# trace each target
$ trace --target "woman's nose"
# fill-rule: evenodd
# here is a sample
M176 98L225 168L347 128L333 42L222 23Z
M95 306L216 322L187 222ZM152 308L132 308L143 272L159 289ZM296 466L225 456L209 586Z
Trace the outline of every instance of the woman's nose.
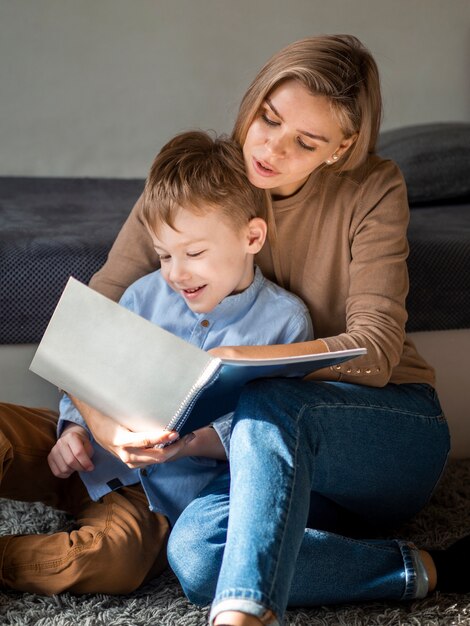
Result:
M278 156L285 156L287 151L287 147L286 138L278 133L277 135L268 137L266 141L266 145L268 149L273 155Z

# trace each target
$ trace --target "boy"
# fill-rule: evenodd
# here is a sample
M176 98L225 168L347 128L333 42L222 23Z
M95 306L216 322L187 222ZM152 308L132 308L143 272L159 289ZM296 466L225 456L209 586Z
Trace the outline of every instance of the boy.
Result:
M15 466L18 448L27 445L35 426L34 444L43 434L42 449L51 438L52 418L31 410L21 429L5 408L0 427L16 456L1 487L7 486L6 497L40 500L71 512L77 522L73 529L48 535L1 537L2 584L13 589L49 594L65 591L76 593L128 593L159 573L165 565L163 553L168 527L165 516L173 523L187 503L215 476L226 469L230 415L216 421L213 428L205 427L161 450L153 444L177 439L176 433L153 433L152 447L144 448L135 442L142 434L131 433L103 415L103 428L111 428L130 442L122 461L99 446L90 436L80 414L67 396L61 402L58 439L48 458L54 481L31 453L27 478L23 478L25 461ZM208 350L223 345L283 343L311 339L311 322L305 306L295 297L265 280L253 264L254 255L262 248L266 235L266 223L262 217L263 193L248 184L240 147L228 139L213 140L206 133L184 133L166 144L153 163L145 188L142 215L161 261L161 269L137 281L122 295L121 304L190 342ZM88 406L76 401L85 416ZM175 461L164 465L171 454ZM83 488L76 469L87 489ZM27 485L37 483L35 490Z
M177 136L164 147L154 161L145 188L142 216L160 260L161 269L142 278L128 288L119 301L122 305L188 341L206 350L222 345L273 344L303 341L312 336L310 319L305 305L296 297L263 278L254 265L254 257L264 244L267 228L265 220L259 215L264 205L263 193L247 183L240 147L228 139L212 139L202 132L189 132ZM82 457L81 464L93 470L81 474L92 500L97 500L112 489L141 482L152 510L165 514L172 526L186 505L219 473L226 470L226 464L219 461L228 458L230 415L214 422L213 428L201 429L170 451L166 450L164 460L175 460L169 464L157 464L164 453L154 446L128 454L121 460L93 444L94 454ZM62 401L59 433L68 421L84 428L85 422L66 396ZM81 467L65 462L59 444L50 454L50 466L56 475L64 475ZM72 437L84 437L86 433L74 428Z

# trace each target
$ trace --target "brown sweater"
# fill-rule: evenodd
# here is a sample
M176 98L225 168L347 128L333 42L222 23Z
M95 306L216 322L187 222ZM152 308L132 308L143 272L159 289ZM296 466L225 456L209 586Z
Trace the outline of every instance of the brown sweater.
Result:
M379 386L391 383L425 382L434 385L434 371L420 356L404 331L407 316L405 302L408 289L407 259L408 247L406 236L409 214L405 184L397 166L376 156L370 156L364 165L352 172L338 174L327 168L313 173L302 189L289 198L273 201L277 244L274 249L268 242L256 259L265 275L301 297L310 309L316 338L324 339L330 351L356 347L367 347L367 355L317 374L313 377ZM117 300L125 288L139 277L155 269L158 262L149 237L139 217L140 198L118 236L105 265L91 280L91 287Z

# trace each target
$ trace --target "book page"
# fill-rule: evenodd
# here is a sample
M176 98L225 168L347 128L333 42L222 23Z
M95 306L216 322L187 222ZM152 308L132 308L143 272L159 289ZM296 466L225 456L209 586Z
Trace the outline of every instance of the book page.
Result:
M131 429L137 431L152 427L165 428L178 412L198 385L205 385L218 368L220 360L164 330L71 278L66 287L47 328L30 367L32 371Z

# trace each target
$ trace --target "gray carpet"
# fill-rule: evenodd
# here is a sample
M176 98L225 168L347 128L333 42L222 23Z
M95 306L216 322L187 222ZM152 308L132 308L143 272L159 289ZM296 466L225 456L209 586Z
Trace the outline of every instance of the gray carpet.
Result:
M205 626L208 610L195 607L186 601L173 574L168 573L133 594L122 597L99 595L74 596L67 594L47 598L34 595L0 591L0 625L70 626L79 624L83 626ZM391 626L433 626L470 624L470 595L442 595L437 593L423 601L406 604L392 603L374 603L288 611L285 626L360 626L364 625ZM398 529L399 536L413 540L420 546L444 546L470 531L470 460L451 462L436 493L426 510L405 527ZM0 533L50 532L64 524L64 516L38 504L28 505L0 500Z

